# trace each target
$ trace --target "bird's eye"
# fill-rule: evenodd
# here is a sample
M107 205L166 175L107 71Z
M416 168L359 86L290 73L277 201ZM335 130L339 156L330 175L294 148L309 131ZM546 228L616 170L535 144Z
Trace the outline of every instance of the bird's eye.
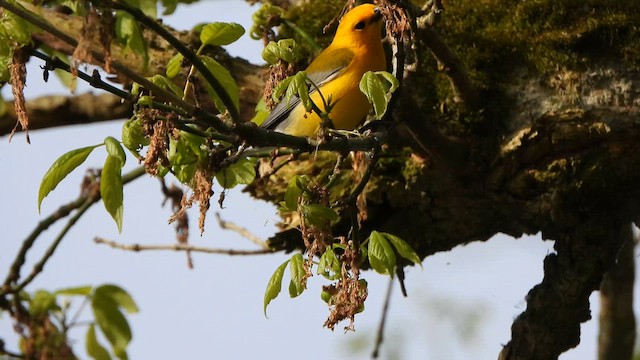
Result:
M364 21L359 21L361 22L356 23L355 28L357 30L361 30L365 28L366 24Z

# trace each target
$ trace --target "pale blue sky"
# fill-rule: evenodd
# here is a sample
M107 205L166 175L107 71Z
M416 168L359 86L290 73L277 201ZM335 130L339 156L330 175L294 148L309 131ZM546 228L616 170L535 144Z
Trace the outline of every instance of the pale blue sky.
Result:
M268 320L261 313L264 289L271 274L288 256L278 255L239 257L194 254L195 270L188 270L184 254L169 252L130 253L95 245L91 239L98 236L124 243L172 244L175 240L172 226L166 224L171 209L160 207L162 200L158 181L146 176L125 187L125 220L121 235L102 206L94 206L72 230L42 274L28 289L54 289L89 284L115 283L130 291L141 310L139 314L128 316L135 336L129 350L130 359L273 358L286 359L301 355L306 359L365 359L369 356L388 280L372 272L363 274L369 283L369 295L365 312L356 317L356 333L332 332L321 327L328 312L319 295L323 280L316 276L309 281L309 288L300 298L291 299L284 293L270 304ZM410 297L402 298L396 288L392 301L382 358L423 359L495 359L502 345L509 340L511 321L525 308L524 295L542 279L542 259L552 250L552 242L542 242L538 236L515 240L501 235L488 242L473 244L427 258L423 268L408 268L406 282ZM42 216L38 215L36 201L40 179L55 159L68 150L102 142L109 135L120 138L121 122L105 123L31 132L32 145L27 145L19 133L10 144L7 137L0 138L0 173L4 175L0 195L0 210L8 219L0 246L0 278L4 275L21 242L39 220L77 195L82 172L88 167L100 167L105 157L104 149L97 149L83 166L67 178L43 203ZM231 1L210 1L178 8L176 14L164 21L177 28L188 29L198 22L231 21L240 23L248 29L253 9L241 0ZM226 219L241 224L264 239L273 233L277 214L273 206L250 199L239 191L228 193L224 210L211 207ZM233 233L218 229L211 211L205 234L200 238L194 226L190 239L193 244L224 248L253 248L253 244ZM587 360L596 358L596 320L583 326L582 345L560 357L564 360ZM37 67L40 63L32 61L28 80L27 97L64 91L54 79L45 85ZM261 42L250 40L246 34L239 42L227 48L233 54L260 63ZM30 253L28 265L34 263L62 226L58 224L45 233ZM9 317L0 318L0 338L13 339ZM83 344L85 328L72 332L78 343L77 354L86 359ZM464 321L468 316L479 316L479 328L469 333ZM365 342L366 350L359 353L348 346ZM405 347L403 355L384 353L395 347ZM131 157L124 169L132 169L136 163ZM15 349L15 344L8 340L8 349ZM2 96L11 97L5 86ZM591 310L597 319L597 304ZM198 215L192 211L192 225Z

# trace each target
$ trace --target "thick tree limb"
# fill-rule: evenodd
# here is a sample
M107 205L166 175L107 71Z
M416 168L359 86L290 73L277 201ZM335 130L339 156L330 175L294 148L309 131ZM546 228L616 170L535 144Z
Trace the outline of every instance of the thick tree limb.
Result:
M30 130L41 129L69 125L87 124L89 123L122 119L130 117L132 112L132 105L121 101L121 99L111 94L100 94L86 93L76 96L54 95L41 97L27 101L27 111L30 121ZM13 102L7 102L7 113L0 118L0 136L8 135L15 124L17 120L13 106Z
M608 270L615 261L619 248L628 238L629 224L621 226L604 214L599 214L575 227L555 236L557 253L548 255L544 262L545 276L542 282L531 290L527 296L527 309L514 322L512 328L512 339L504 348L500 355L499 360L555 359L563 352L578 345L580 341L580 323L590 320L589 299L590 293L598 288L602 280L602 274Z
M635 276L635 240L630 226L626 227L622 233L624 243L617 257L617 262L609 272L605 275L600 288L600 312L599 321L598 360L633 360L636 332L636 322L633 307L633 295Z

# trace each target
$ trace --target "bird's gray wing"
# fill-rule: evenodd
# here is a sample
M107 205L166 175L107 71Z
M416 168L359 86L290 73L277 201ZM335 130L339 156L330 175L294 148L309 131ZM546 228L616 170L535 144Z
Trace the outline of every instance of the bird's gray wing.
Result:
M261 125L262 128L280 131L288 127L289 123L293 119L289 119L289 114L300 102L299 96L292 96L289 102L283 100L273 109L269 115ZM307 78L317 86L310 85L309 94L317 91L316 86L319 88L325 83L335 78L341 74L348 65L344 65L344 66L333 68L330 71L307 73Z

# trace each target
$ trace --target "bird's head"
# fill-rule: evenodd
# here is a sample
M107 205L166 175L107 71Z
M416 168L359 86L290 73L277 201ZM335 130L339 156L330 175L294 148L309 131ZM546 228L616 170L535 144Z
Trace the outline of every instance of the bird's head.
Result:
M363 4L352 9L343 16L340 22L333 41L333 45L352 46L367 46L372 43L381 44L381 36L382 14L378 8L372 4Z

